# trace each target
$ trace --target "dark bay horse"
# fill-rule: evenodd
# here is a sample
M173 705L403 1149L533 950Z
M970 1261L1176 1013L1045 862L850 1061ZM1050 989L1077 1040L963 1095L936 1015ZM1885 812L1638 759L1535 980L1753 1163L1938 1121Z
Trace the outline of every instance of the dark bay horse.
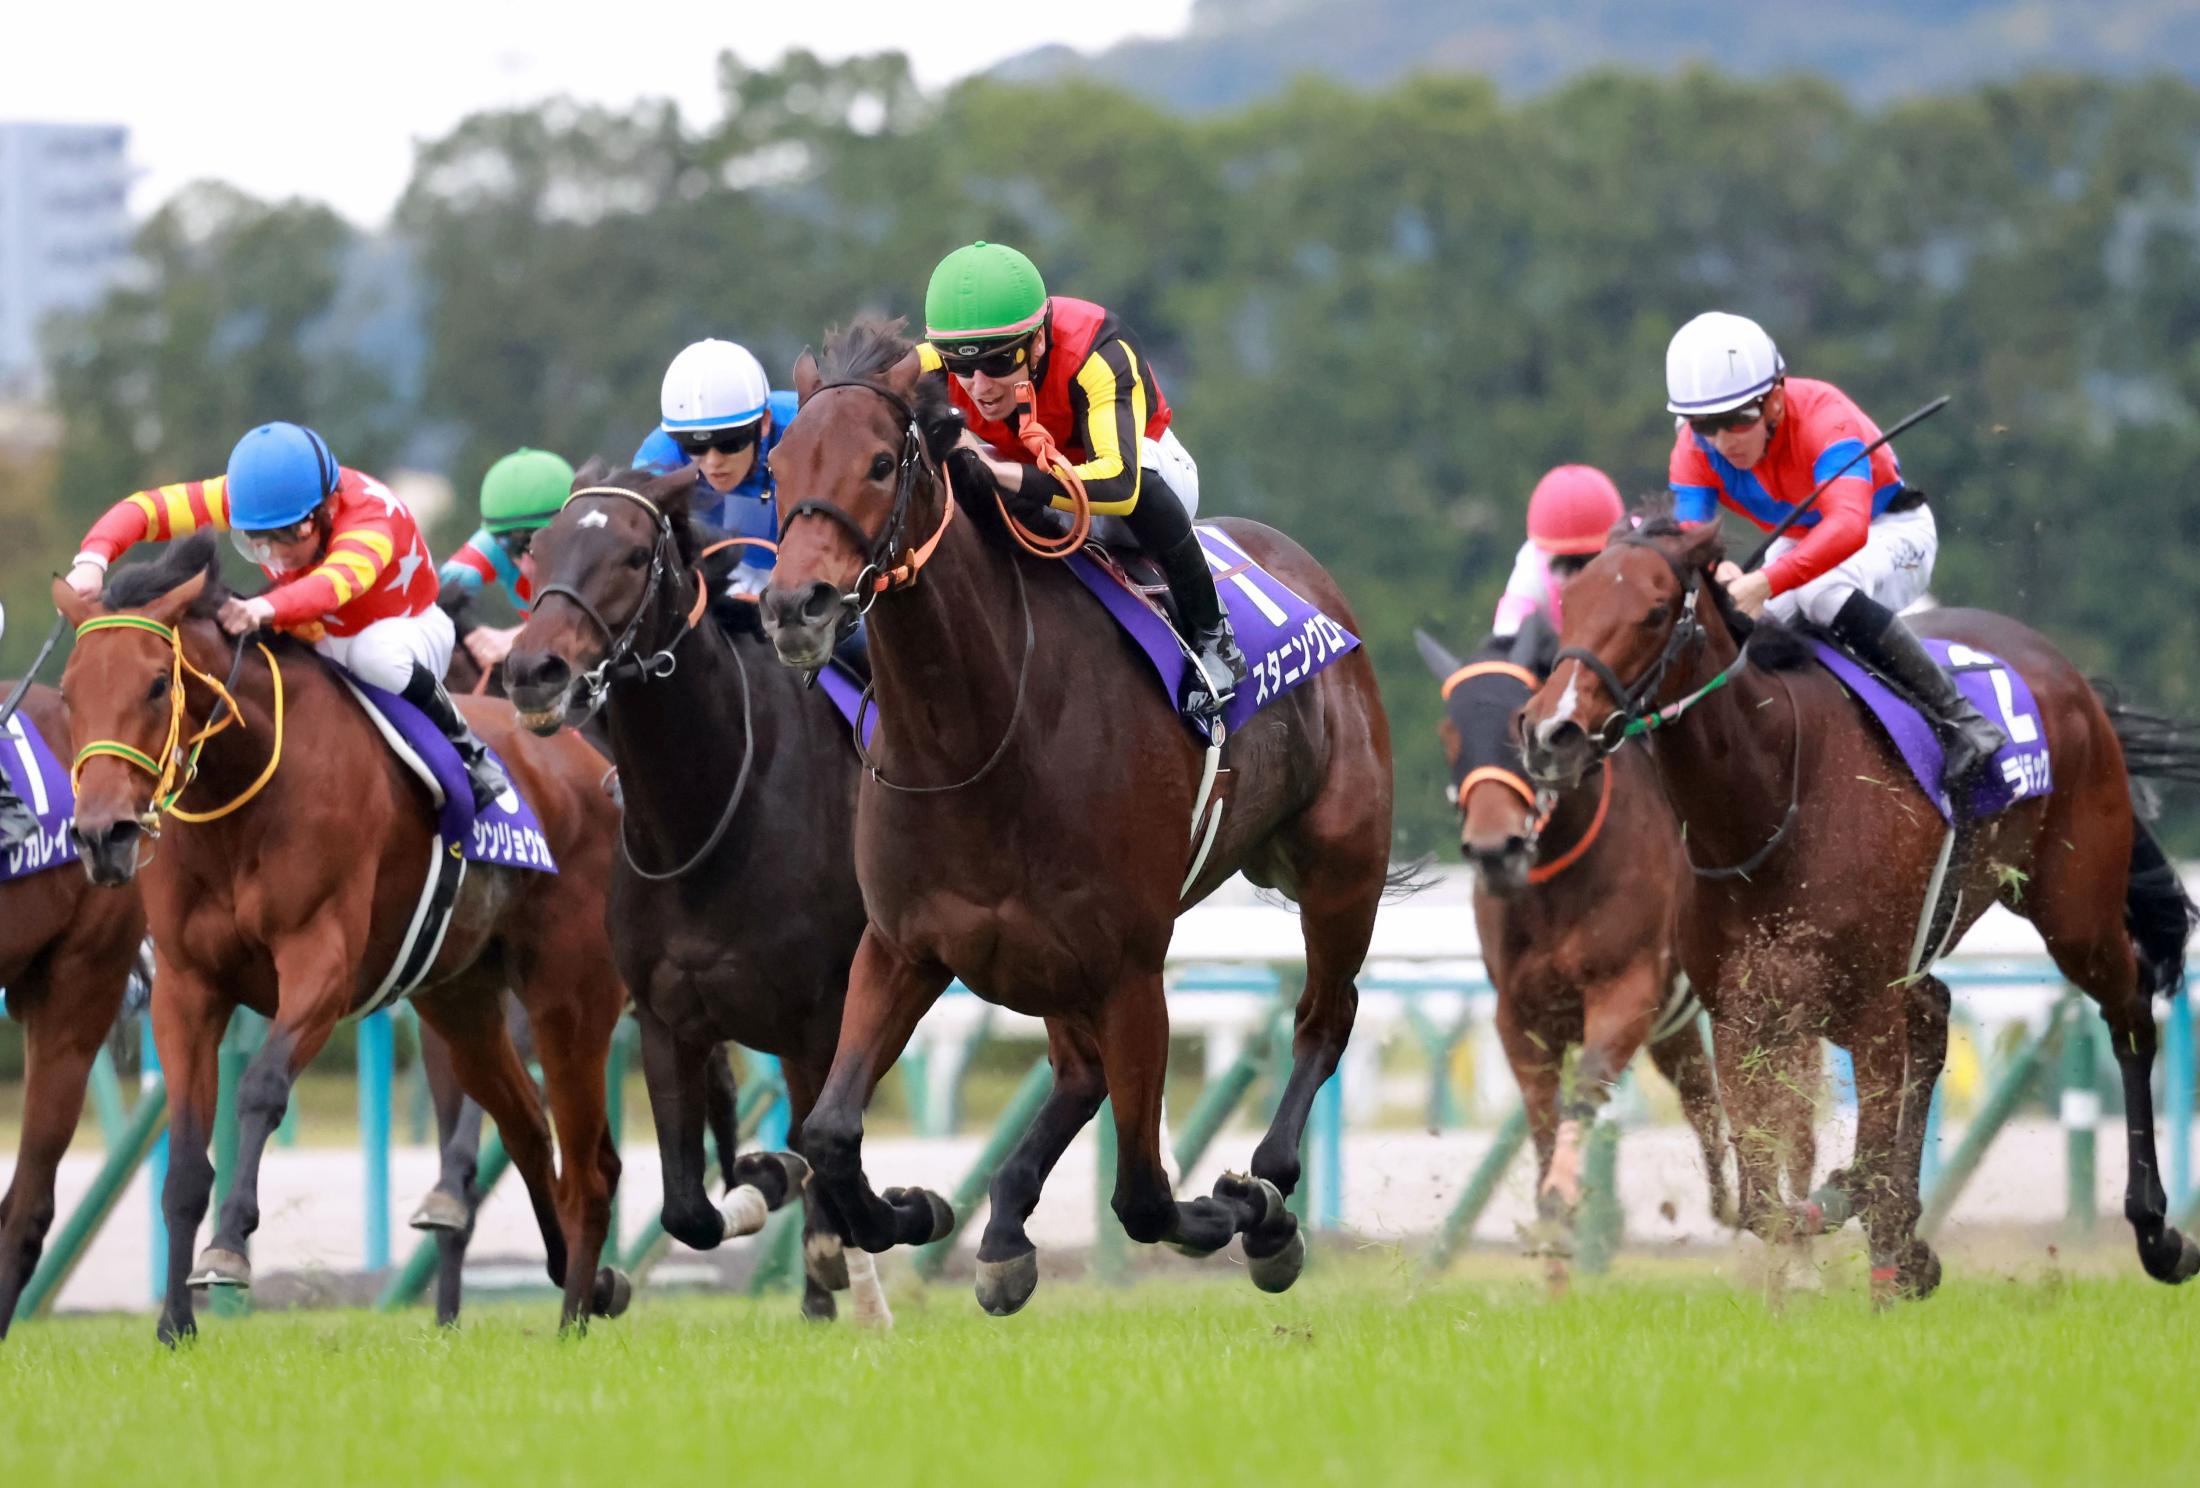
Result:
M0 987L6 987L8 1015L24 1028L26 1055L23 1114L16 1166L0 1208L0 1340L6 1337L20 1294L34 1272L55 1214L55 1174L79 1122L91 1067L122 1006L126 985L144 933L145 915L136 889L102 894L66 864L0 884ZM64 760L70 749L69 713L57 691L37 685L28 690L19 710ZM12 747L12 740L0 735L0 748ZM0 698L12 689L0 681Z
M1762 1235L1818 1222L1780 1206L1765 1111L1783 1048L1824 1035L1852 1054L1859 1105L1853 1164L1832 1181L1868 1229L1876 1299L1928 1295L1939 1282L1939 1260L1914 1231L1928 1103L1945 1058L1949 991L1929 970L1934 948L1949 945L1997 899L2033 922L2062 973L2101 1006L2123 1077L2129 1157L2126 1209L2148 1275L2178 1283L2200 1272L2200 1249L2168 1223L2156 1159L2150 1074L2157 1044L2150 997L2178 986L2192 908L2158 847L2134 818L2119 718L2049 642L2006 616L1944 609L1920 618L1918 630L1996 654L2030 684L2053 763L2054 789L1963 829L1932 922L1920 918L1948 831L1885 736L1791 632L1739 616L1710 574L1724 553L1717 523L1684 529L1665 517L1616 538L1570 587L1558 664L1518 717L1531 776L1557 789L1576 786L1637 720L1653 720L1649 753L1680 821L1695 883L1681 923L1682 962L1714 1019L1718 1076L1737 1144L1742 1215Z
M439 1179L410 1218L410 1227L435 1235L439 1248L434 1300L439 1324L456 1322L461 1303L463 1266L482 1196L475 1186L483 1128L483 1109L464 1095L447 1043L425 1022L418 1024L420 1056L437 1128ZM736 1086L728 1050L719 1050L710 1061L706 1116L720 1168L728 1188L734 1187L737 1134ZM506 697L500 669L484 669L463 644L456 646L444 681L453 696ZM508 1029L523 1060L534 1057L533 1034L520 1003L508 991L503 999ZM616 770L609 762L610 744L598 718L581 727L581 733L605 758L601 788L616 801L620 799ZM439 603L457 620L472 598L448 585Z
M1497 997L1495 1026L1525 1104L1538 1161L1538 1245L1548 1246L1550 1280L1561 1284L1582 1189L1583 1150L1610 1091L1646 1041L1652 1061L1676 1090L1703 1155L1713 1215L1734 1224L1716 1082L1677 955L1677 923L1687 872L1676 827L1642 749L1619 750L1585 786L1544 797L1528 785L1512 728L1512 715L1541 682L1549 648L1493 637L1464 662L1418 631L1419 651L1442 687L1445 712L1439 730L1461 819L1461 852L1476 871L1474 914L1485 964ZM1809 1091L1798 1083L1787 1122L1801 1131L1789 1150L1805 1188L1814 1160ZM1568 1082L1565 1054L1580 1051Z
M879 725L856 816L856 865L870 919L853 967L838 1049L807 1127L808 1153L843 1234L870 1252L937 1239L949 1219L946 1202L924 1190L872 1191L861 1162L864 1105L925 1011L956 976L985 998L1047 1021L1052 1092L993 1183L977 1291L989 1312L1014 1312L1037 1285L1036 1253L1023 1228L1049 1169L1106 1097L1111 1099L1120 1148L1112 1206L1132 1239L1208 1254L1242 1233L1255 1282L1272 1291L1289 1287L1303 1264L1304 1240L1282 1202L1300 1178L1299 1144L1313 1097L1344 1049L1357 1007L1355 981L1387 882L1392 783L1387 723L1367 653L1354 651L1233 733L1222 758L1224 814L1212 851L1190 881L1203 753L1126 639L1065 567L1020 555L989 506L958 507L940 468L961 427L896 324L862 319L832 339L823 370L807 355L794 371L803 409L771 456L784 510L782 544L763 615L781 661L801 671L820 666L857 607L868 606ZM1238 871L1299 901L1307 951L1290 1075L1249 1177L1225 1176L1212 1197L1176 1201L1158 1147L1169 1025L1162 966L1177 914ZM1253 523L1224 523L1230 538L1341 625L1356 623L1334 581L1287 537Z
M258 1165L298 1074L344 1017L362 1008L382 984L418 905L434 834L427 789L396 760L329 666L286 637L232 647L211 618L221 596L210 533L174 544L159 560L116 572L98 605L55 583L55 602L81 635L62 678L81 759L76 832L88 875L102 886L139 880L157 947L153 1025L171 1097L171 1162L162 1201L170 1268L159 1336L169 1341L194 1332L192 1287L250 1285L249 1237L258 1224ZM449 1043L464 1087L495 1119L532 1200L567 1327L623 1310L631 1287L615 1270L597 1269L619 1167L606 1122L604 1075L609 1040L625 999L604 939L602 890L618 820L598 785L603 761L580 740L539 741L514 726L508 705L469 699L465 709L535 807L561 871L549 874L473 866L414 1005ZM193 1240L209 1201L218 1042L238 1004L270 1016L273 1027L238 1085L239 1166L209 1248L193 1263ZM553 1169L550 1122L505 1029L500 994L515 990L535 1030L562 1161ZM197 737L204 745L196 775L163 767ZM234 712L216 698L235 663Z
M852 1284L858 1318L890 1322L870 1255L843 1256L840 1235L810 1198L803 1165L752 1154L736 1161L725 1214L706 1197L703 1140L709 1073L722 1040L779 1056L789 1096L791 1147L808 1152L808 1116L834 1056L850 967L866 919L853 856L857 761L846 723L827 696L771 661L750 602L732 605L726 625L707 618L706 543L686 511L693 472L608 474L593 460L577 474L573 496L535 542L539 595L505 665L505 682L528 727L552 734L599 703L626 800L623 846L611 866L608 908L613 953L634 997L664 1176L664 1228L680 1242L704 1251L754 1226L732 1212L760 1193L773 1208L799 1189L805 1198L805 1315L832 1317L832 1291Z

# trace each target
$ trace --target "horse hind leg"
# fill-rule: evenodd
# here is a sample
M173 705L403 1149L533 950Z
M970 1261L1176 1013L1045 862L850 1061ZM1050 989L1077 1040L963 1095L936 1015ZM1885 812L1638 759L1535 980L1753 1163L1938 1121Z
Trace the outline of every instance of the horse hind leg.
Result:
M1924 975L1907 989L1907 1061L1895 1171L1902 1185L1897 1199L1908 1239L1897 1261L1896 1288L1904 1296L1921 1300L1936 1291L1942 1276L1939 1260L1929 1244L1914 1232L1922 1211L1921 1186L1924 1150L1934 1092L1946 1062L1951 995L1947 985L1935 976Z
M1029 1126L994 1176L990 1189L990 1215L979 1248L976 1290L981 1305L992 1316L1007 1316L1024 1306L1039 1282L1036 1249L1024 1230L1050 1172L1073 1139L1095 1115L1107 1094L1100 1049L1089 1032L1056 1018L1047 1023L1049 1054L1054 1073L1053 1085Z
M22 1128L16 1169L0 1207L0 1341L5 1339L21 1292L34 1273L55 1214L54 1179L80 1118L88 1075L121 999L122 976L111 977L112 997L99 995L100 983L61 969L59 975L21 978L12 990L12 1009L24 1023L26 1060ZM66 998L49 995L57 981L70 989Z
M443 1038L424 1022L419 1025L421 1062L437 1125L440 1168L437 1183L421 1201L409 1221L411 1228L434 1235L438 1252L434 1300L438 1325L455 1326L462 1304L464 1258L470 1245L479 1198L475 1185L483 1121L482 1108L464 1095Z
M736 1186L734 1167L738 1157L738 1086L729 1045L719 1045L711 1051L706 1064L705 1119L724 1185L728 1190Z
M609 1135L606 1067L611 1041L624 999L607 962L560 978L557 988L544 987L545 969L560 964L557 957L544 957L525 991L561 1160L555 1195L567 1253L561 1328L585 1330L589 1316L617 1316L631 1296L631 1281L614 1268L598 1266L610 1233L611 1203L621 1165ZM615 990L612 995L593 995L595 985Z

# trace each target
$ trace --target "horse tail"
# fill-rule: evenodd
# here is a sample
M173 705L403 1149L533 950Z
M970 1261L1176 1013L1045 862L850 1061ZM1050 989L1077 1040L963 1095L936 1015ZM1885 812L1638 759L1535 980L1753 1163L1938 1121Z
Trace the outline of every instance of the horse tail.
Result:
M2102 684L2094 684L2123 750L2136 808L2125 904L2126 927L2143 958L2147 989L2158 995L2173 995L2182 984L2188 939L2200 915L2168 858L2146 824L2155 808L2151 787L2161 783L2200 784L2200 725L2127 706Z
M1380 902L1387 903L1399 902L1435 885L1437 881L1428 872L1433 862L1433 855L1425 854L1405 862L1392 864L1386 871Z

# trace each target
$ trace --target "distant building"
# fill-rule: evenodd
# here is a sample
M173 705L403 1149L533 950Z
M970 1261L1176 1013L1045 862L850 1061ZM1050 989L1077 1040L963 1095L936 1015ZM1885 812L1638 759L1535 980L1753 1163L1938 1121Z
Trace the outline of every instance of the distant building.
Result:
M127 130L119 125L0 123L0 399L35 399L41 390L37 334L41 322L54 311L80 309L94 303L114 280L127 260L131 226L125 199L131 174L126 158Z

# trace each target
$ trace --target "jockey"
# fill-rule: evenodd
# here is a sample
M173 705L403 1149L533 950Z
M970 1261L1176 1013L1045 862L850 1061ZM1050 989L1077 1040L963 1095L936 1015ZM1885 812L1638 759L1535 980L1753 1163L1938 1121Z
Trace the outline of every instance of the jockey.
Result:
M1561 592L1566 581L1604 547L1613 528L1625 518L1624 501L1612 480L1596 467L1575 464L1555 467L1538 480L1531 496L1527 517L1528 540L1521 546L1491 627L1493 635L1515 636L1529 617L1540 613L1554 634L1560 629Z
M522 448L499 458L485 474L480 491L481 526L441 567L438 575L446 593L473 594L487 585L500 585L522 615L531 607L534 564L530 549L535 533L554 519L571 490L575 472L568 462L552 452ZM505 661L520 626L494 627L477 624L461 610L454 617L458 638L478 665L489 671Z
M1217 712L1248 672L1191 523L1198 504L1198 469L1172 428L1170 407L1135 340L1111 312L1088 301L1048 295L1038 270L1025 255L1008 246L978 242L953 251L934 269L925 298L926 338L918 350L926 371L945 371L951 398L969 422L964 445L951 457L956 477L1030 515L1051 506L1071 511L1074 500L1019 437L1027 419L1042 427L1069 460L1089 496L1093 515L1122 517L1142 548L1159 561L1206 683L1188 702L1194 712Z
M1860 457L1880 431L1842 391L1824 382L1790 377L1768 333L1745 317L1710 311L1681 327L1667 353L1668 410L1681 417L1668 468L1677 518L1686 524L1713 520L1721 503L1768 531L1795 510L1818 484L1830 481L1818 503L1796 523L1801 536L1777 540L1766 568L1747 575L1729 561L1717 573L1737 607L1752 617L1767 612L1784 622L1802 616L1824 629L1919 702L1947 742L1943 782L1952 789L2008 741L1972 704L1897 615L1927 591L1937 551L1937 528L1922 493L1906 487L1891 444Z
M233 544L274 582L260 596L225 598L216 617L227 634L240 637L266 625L295 636L366 683L401 695L428 716L461 754L479 811L509 786L441 685L455 643L452 622L437 605L434 566L409 509L380 480L338 464L319 434L296 424L275 422L251 430L234 447L224 476L141 491L117 503L88 533L66 579L81 598L97 599L109 564L138 540L167 541L205 527L231 531Z
M796 393L770 390L762 365L747 349L730 341L708 339L690 344L671 362L661 386L661 425L644 440L632 460L637 468L661 474L692 465L696 475L690 498L690 514L731 536L777 542L779 519L767 457L798 410ZM735 592L755 594L765 586L775 559L774 549L744 546L730 586Z

